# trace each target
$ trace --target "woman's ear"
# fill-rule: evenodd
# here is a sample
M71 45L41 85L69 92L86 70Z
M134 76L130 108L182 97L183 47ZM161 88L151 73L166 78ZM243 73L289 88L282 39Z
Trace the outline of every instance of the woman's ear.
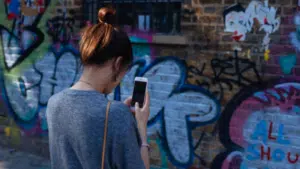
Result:
M123 57L119 56L115 59L115 61L113 67L114 67L114 71L118 71L122 70L122 65Z
M114 77L114 81L116 81L119 75L122 71L123 70L122 65L123 57L119 56L114 60L112 67L113 66L114 75L113 79Z

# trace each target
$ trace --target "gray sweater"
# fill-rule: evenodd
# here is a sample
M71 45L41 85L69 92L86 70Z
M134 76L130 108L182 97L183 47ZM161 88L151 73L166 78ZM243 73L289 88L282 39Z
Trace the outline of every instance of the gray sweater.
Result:
M106 106L108 101L103 94L96 91L88 91L68 89L52 96L49 100L46 113L49 132L49 144L52 169L100 169L104 127ZM105 169L144 169L145 167L140 154L140 147L141 143L135 120L128 107L120 102L112 102L109 114L105 164Z

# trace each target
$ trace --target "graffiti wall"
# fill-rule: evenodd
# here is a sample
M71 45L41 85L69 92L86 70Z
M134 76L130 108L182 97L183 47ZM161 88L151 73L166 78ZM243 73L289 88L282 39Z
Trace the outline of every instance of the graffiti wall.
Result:
M136 30L128 33L133 44L134 63L120 85L109 95L107 99L122 101L132 93L134 76L148 77L151 102L148 130L149 141L152 147L151 158L152 168L227 169L273 169L277 168L286 169L299 168L298 125L300 108L298 104L300 87L300 64L298 60L300 39L300 17L295 1L273 2L253 0L245 3L232 4L232 2L214 0L210 1L199 0L183 3L182 37L191 35L188 44L182 46L154 45L154 34ZM20 144L24 136L47 136L47 123L45 117L48 99L54 94L73 85L81 75L78 47L78 30L83 26L79 24L76 9L81 6L74 1L73 5L60 0L4 0L0 6L0 94L0 115L5 114L9 120L2 132L16 144Z
M213 164L213 168L246 168L261 168L265 169L270 168L298 168L298 160L299 156L297 143L298 133L296 126L299 120L297 116L298 112L298 107L299 83L296 79L291 80L285 79L286 80L271 81L263 85L256 85L240 91L225 108L220 119L219 132L220 140L227 149L227 151L217 156Z

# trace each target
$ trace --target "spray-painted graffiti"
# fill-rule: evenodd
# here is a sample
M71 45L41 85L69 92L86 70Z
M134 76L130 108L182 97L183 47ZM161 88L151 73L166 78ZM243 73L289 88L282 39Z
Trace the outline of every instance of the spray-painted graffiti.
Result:
M13 22L11 29L7 28L0 24L1 37L6 69L10 70L12 68L29 56L32 51L36 48L42 43L44 38L43 34L37 27L37 25L49 3L49 0L38 0L40 1L34 0L35 1L29 0L23 0L19 2L18 0L5 0L4 3L7 19Z
M137 31L135 32L131 32L129 33L130 41L134 44L132 45L133 51L133 55L136 61L136 59L138 59L143 58L149 61L150 61L153 56L154 51L153 50L150 46L149 44L153 43L152 42L152 34L148 33L146 34L142 32Z
M130 95L131 95L133 88L132 84L135 76L143 76L149 78L149 91L151 98L149 125L149 134L159 132L169 156L170 160L176 165L183 166L188 166L192 164L194 155L194 150L193 139L190 132L196 127L205 125L213 122L218 119L220 108L218 103L210 93L200 87L191 85L185 84L186 78L186 67L184 62L174 57L161 57L148 64L143 60L137 61L132 67L130 72L126 76L122 82L120 87L113 93L109 95L109 98L114 98L117 100L123 100Z
M246 37L246 33L250 31L251 31L252 25L250 21L248 21L248 17L246 13L245 14L245 9L240 5L242 4L236 4L226 9L223 14L224 19L225 23L225 32L230 32L235 34L231 37L236 41L244 41Z
M296 26L296 32L292 32L290 35L291 43L298 52L300 51L300 12L296 14L294 18L294 23Z
M204 63L201 70L194 66L189 66L189 78L196 78L196 84L200 85L200 86L204 87L213 93L219 100L223 99L225 90L232 90L235 85L237 86L244 87L252 83L257 82L261 82L261 79L257 69L255 63L248 59L238 57L236 52L234 57L229 57L225 59L217 58L211 60L210 68L213 70L213 76L205 76L203 72L207 68ZM253 73L253 77L249 78L249 73Z
M266 34L263 40L262 45L263 47L266 51L269 50L270 37L269 37L271 33L273 33L279 29L280 23L280 18L278 17L276 17L277 9L276 9L273 7L269 7L268 0L264 0L264 3L263 3L259 1L252 1L247 8L246 13L247 13L249 17L249 21L252 22L252 26L253 25L253 21L256 20L258 21L260 25L260 29L258 30L263 30Z
M287 75L291 74L293 72L293 68L294 68L297 62L297 53L299 52L300 48L300 13L297 13L294 18L294 23L296 27L296 31L295 32L291 32L289 36L290 40L290 44L291 43L293 48L295 49L296 53L292 52L288 52L290 53L286 55L280 55L279 62L279 64L283 73ZM273 53L279 55L277 54L285 51L274 51Z
M47 126L45 116L45 111L48 100L52 95L72 85L77 77L79 68L78 57L79 54L73 42L73 33L72 24L74 19L67 17L64 12L63 17L58 16L48 20L47 23L48 28L47 35L52 37L52 45L48 46L44 52L39 52L36 54L41 54L38 59L35 59L30 62L25 62L26 57L31 56L33 50L36 50L43 41L45 35L37 28L38 20L41 15L31 16L32 22L25 22L28 26L26 28L27 32L23 30L20 32L21 38L15 34L14 26L11 31L1 25L1 41L4 57L3 61L6 66L3 72L3 82L7 104L17 124L28 134L40 134L47 130ZM19 22L24 22L29 15L25 15L22 10L20 14L24 14L24 18ZM14 23L18 21L19 17L14 18ZM30 6L30 2L26 2L28 7ZM19 69L19 73L15 72ZM27 33L29 29L31 32ZM27 63L28 65L24 66Z
M279 64L283 73L286 74L291 74L292 72L293 67L296 65L297 60L297 56L294 54L290 54L286 56L281 56L279 59Z
M37 129L47 130L45 115L45 109L49 98L54 94L70 86L75 82L79 68L78 64L78 52L72 48L65 47L59 52L55 52L51 50L41 59L34 63L31 68L24 70L20 77L9 80L8 81L10 74L5 75L6 80L4 81L6 92L7 98L11 108L14 113L17 122L23 126L28 123L32 123L27 129L32 128L32 125L36 126L36 123L40 123L36 127L32 132L36 133L43 132Z
M299 103L300 85L299 81L293 80L281 80L269 82L267 85L259 85L246 88L240 91L226 107L220 119L219 131L220 139L223 144L228 150L228 151L217 156L211 168L220 168L224 169L235 168L261 168L265 169L280 168L296 168L299 155L299 130L295 126L299 123L300 101Z
M47 32L52 38L53 43L57 43L65 45L70 43L74 41L77 36L76 35L74 31L74 27L80 27L77 25L75 25L75 21L74 14L75 14L73 10L69 10L67 14L67 12L65 9L63 12L59 11L59 15L54 17L51 19L47 21L47 26L48 30Z
M225 32L230 32L234 33L232 37L235 41L244 41L246 38L246 33L251 32L255 20L259 22L260 27L259 30L266 33L263 39L262 47L265 51L264 58L268 61L270 50L269 52L270 35L278 30L280 25L280 17L276 17L277 11L274 7L269 7L268 0L264 0L264 3L258 0L252 0L245 10L239 3L231 6L226 9L223 14L224 19L225 23Z

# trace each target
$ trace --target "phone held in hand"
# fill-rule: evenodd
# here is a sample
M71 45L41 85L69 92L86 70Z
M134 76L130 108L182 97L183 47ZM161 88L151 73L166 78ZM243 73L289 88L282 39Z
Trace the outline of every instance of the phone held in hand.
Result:
M135 77L134 84L134 88L132 97L131 108L133 108L134 110L135 103L138 102L140 108L142 108L144 103L145 99L146 90L148 82L148 79L144 77Z

